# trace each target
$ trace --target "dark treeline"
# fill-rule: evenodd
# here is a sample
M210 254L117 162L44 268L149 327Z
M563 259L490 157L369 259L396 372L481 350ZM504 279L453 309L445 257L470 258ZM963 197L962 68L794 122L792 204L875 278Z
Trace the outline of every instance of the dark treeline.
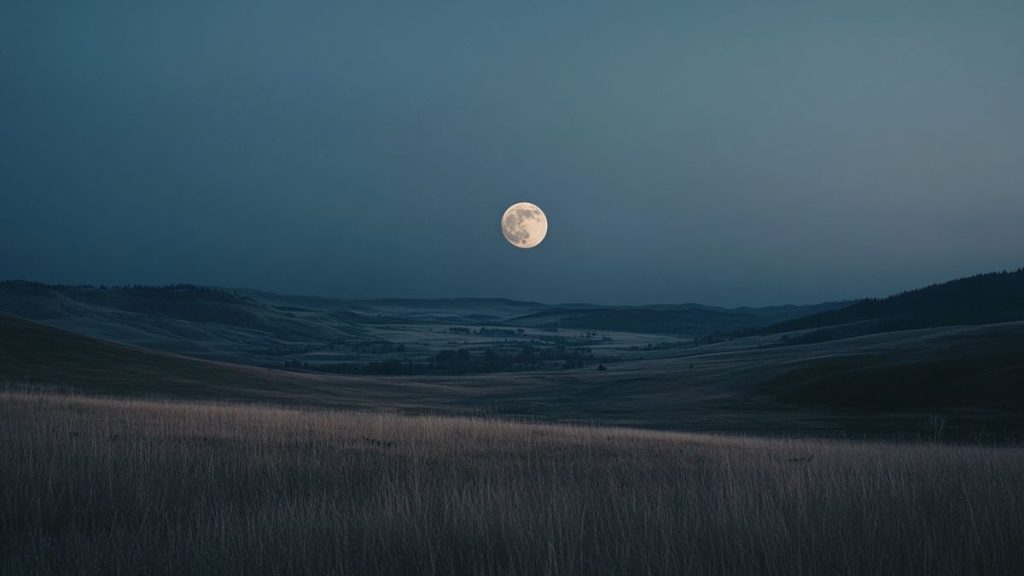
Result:
M776 333L869 321L873 322L874 331L881 331L931 327L962 324L982 324L1020 320L1024 318L1024 268L1011 272L1002 272L982 274L908 291L880 299L866 299L837 310L829 311L777 324L765 329L763 333Z
M542 348L527 345L514 352L505 352L490 348L481 351L473 351L463 348L444 350L425 361L404 360L395 358L365 363L316 364L293 360L284 363L284 368L322 372L352 374L403 375L456 375L463 374L580 368L597 363L590 348L571 349L562 347Z
M11 290L17 290L37 293L49 290L65 293L72 292L84 292L107 291L127 293L138 296L153 295L163 297L180 298L201 297L205 300L222 301L227 302L250 299L235 292L218 288L185 283L158 285L128 284L97 285L89 284L47 284L34 281L14 280L0 282L0 288Z
M511 337L522 336L526 331L522 328L513 329L511 328L487 327L483 326L475 330L468 327L464 327L457 326L447 328L447 333L466 335L479 335L493 337Z
M305 344L279 345L271 347L249 350L253 354L263 356L286 356L319 352L347 350L361 354L377 355L400 354L406 351L405 343L398 343L380 339L369 340L357 339L339 339L323 344Z

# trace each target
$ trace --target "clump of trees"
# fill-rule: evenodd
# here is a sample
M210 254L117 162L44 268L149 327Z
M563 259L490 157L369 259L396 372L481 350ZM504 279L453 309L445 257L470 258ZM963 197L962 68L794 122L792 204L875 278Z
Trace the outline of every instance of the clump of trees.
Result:
M589 348L568 348L564 347L542 348L526 345L513 350L490 348L479 351L462 348L442 350L428 359L418 361L394 358L366 363L344 363L322 364L308 363L293 359L283 362L281 366L286 369L351 374L412 375L442 374L447 375L500 372L581 368L596 362Z
M525 335L525 330L521 328L515 329L510 328L490 327L482 326L475 330L468 327L458 326L447 327L447 332L452 334L471 335L476 335L492 337L517 337Z
M675 342L661 341L663 342L649 343L643 346L635 345L630 346L630 350L635 351L641 351L639 350L649 351L666 350L678 348L691 347L694 345L692 341L679 341Z
M463 348L442 351L435 355L431 363L438 372L449 374L479 373L513 371L523 371L545 369L569 369L582 367L593 360L589 349L572 349L563 347L541 348L528 345L520 347L517 352L509 354L489 347L480 353L475 353Z

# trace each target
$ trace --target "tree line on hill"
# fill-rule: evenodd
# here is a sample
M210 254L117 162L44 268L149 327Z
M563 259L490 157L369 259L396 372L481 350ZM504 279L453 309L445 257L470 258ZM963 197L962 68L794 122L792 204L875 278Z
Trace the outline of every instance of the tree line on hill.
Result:
M1011 272L1007 271L977 275L907 291L884 298L865 299L845 307L779 323L753 333L772 334L802 330L815 330L809 333L786 338L782 343L790 344L805 343L889 331L959 325L977 325L1024 320L1024 268Z
M520 347L515 353L507 353L491 348L478 351L462 348L442 350L425 361L406 360L394 358L364 363L343 363L321 364L309 363L294 359L282 363L285 369L351 374L405 375L455 375L477 373L512 372L548 369L575 369L598 363L590 348L567 348L563 347L543 348L527 345Z

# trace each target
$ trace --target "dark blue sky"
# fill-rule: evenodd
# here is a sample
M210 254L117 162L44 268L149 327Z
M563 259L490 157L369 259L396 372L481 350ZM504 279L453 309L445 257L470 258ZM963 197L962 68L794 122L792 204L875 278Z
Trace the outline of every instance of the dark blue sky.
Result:
M625 303L694 301L728 305L812 302L887 293L961 275L1024 266L1024 2L665 2L656 4L584 2L139 2L7 0L0 5L0 277L72 283L198 283L350 297L502 296L520 299ZM498 224L504 208L521 199L541 205L551 220L548 238L537 250L521 251L505 243Z

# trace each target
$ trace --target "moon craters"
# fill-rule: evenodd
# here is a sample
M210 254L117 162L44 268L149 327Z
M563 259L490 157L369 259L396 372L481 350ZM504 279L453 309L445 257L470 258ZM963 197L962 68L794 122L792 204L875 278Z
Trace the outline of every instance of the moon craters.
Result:
M533 204L525 202L520 202L509 207L505 212L502 218L502 231L506 239L512 244L520 248L531 248L537 246L546 236L548 224L546 216L540 208Z

